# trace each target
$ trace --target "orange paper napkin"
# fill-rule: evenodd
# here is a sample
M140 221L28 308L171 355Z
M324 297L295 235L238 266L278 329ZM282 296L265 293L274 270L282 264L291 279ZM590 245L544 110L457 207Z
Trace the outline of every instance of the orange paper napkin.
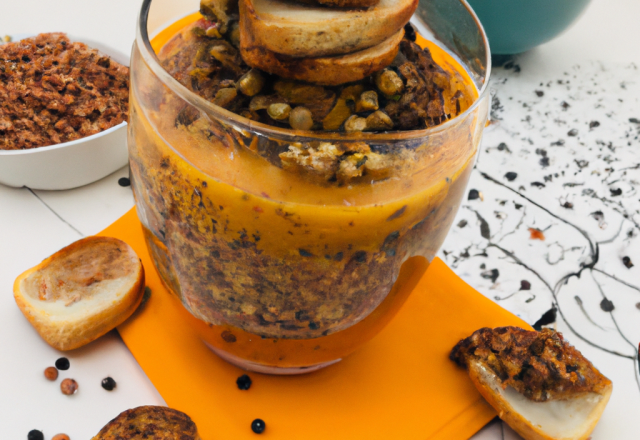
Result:
M398 314L382 332L359 350L335 365L307 375L282 377L250 373L253 383L249 391L240 391L234 382L245 372L221 360L206 347L200 336L204 326L189 314L163 286L149 256L139 221L133 209L100 234L119 238L130 244L139 255L145 268L147 285L153 290L149 301L118 329L126 344L168 405L189 414L196 423L204 440L236 440L257 438L250 428L253 419L260 418L267 422L263 438L294 440L412 439L463 440L470 437L496 415L479 395L464 371L448 359L449 350L460 340L479 328L512 325L530 328L526 323L478 293L459 278L439 259L435 259L425 272L416 269L402 287L414 290Z

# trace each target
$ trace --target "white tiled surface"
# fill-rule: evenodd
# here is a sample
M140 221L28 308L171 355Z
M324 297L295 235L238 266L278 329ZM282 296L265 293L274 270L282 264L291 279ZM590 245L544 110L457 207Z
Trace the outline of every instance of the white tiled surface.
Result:
M117 183L120 178L129 176L128 167L124 167L103 179L92 184L66 191L44 191L38 190L34 191L43 202L64 219L74 219L69 223L84 236L94 234L110 225L133 206L134 201L130 188L120 187Z
M124 169L89 186L65 192L37 192L39 199L27 189L17 189L0 186L0 348L3 360L0 364L0 412L3 416L2 438L21 439L32 428L43 429L48 440L57 432L66 432L74 440L91 438L108 420L122 410L142 404L161 404L162 400L117 335L110 335L69 355L72 367L61 377L74 377L80 383L80 393L68 399L61 399L57 383L45 382L42 373L60 354L43 343L15 306L12 296L12 284L17 275L57 250L84 235L98 232L128 210L134 204L129 189L118 186L117 179L128 174ZM634 62L640 66L640 27L637 23L640 12L640 2L636 0L594 0L582 19L561 37L519 58L525 78L554 78L573 66L591 60L624 64ZM20 0L0 0L0 34L21 34L51 31L63 31L103 42L126 53L130 52L140 0ZM609 407L592 440L630 440L638 438L640 408L634 399L628 406L621 400ZM617 389L638 389L626 365L607 362L607 374L613 377ZM494 422L476 436L474 440L518 439L509 428ZM108 393L100 388L100 380L109 374L119 383L115 392ZM456 248L465 239L452 233L444 247ZM603 355L597 350L579 346L588 358L601 359ZM529 96L531 82L523 81L522 96ZM560 194L551 194L547 203L555 203ZM498 138L488 132L485 145ZM483 287L478 284L478 288L486 294L494 294ZM485 155L482 160L485 165L491 157ZM467 279L474 280L469 274L461 273Z
M80 238L81 234L93 234L115 220L133 205L130 189L117 186L117 176L127 174L125 169L92 185L67 192L53 193L39 192L40 197L70 223L62 221L27 189L17 189L0 186L0 348L2 355L0 372L4 378L0 383L0 410L6 429L0 438L23 439L29 430L36 428L43 430L49 439L56 433L63 432L75 439L88 439L112 418L124 409L145 404L163 404L162 400L117 334L112 333L81 349L65 354L71 361L71 366L55 383L46 381L43 376L44 368L52 365L61 354L43 342L15 305L12 293L13 280L22 272L66 245ZM80 390L76 395L66 398L59 392L60 379L70 376L79 382ZM112 376L119 384L114 392L108 393L99 386L105 376ZM87 223L88 219L97 222L92 226ZM68 198L72 195L77 195L77 201Z

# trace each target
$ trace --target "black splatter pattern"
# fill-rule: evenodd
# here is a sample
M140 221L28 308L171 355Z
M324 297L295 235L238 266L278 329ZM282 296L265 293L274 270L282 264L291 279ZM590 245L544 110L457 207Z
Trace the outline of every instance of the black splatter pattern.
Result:
M466 227L453 228L439 255L474 287L532 324L553 326L564 332L567 339L579 348L590 347L597 349L593 362L633 362L637 387L640 391L638 352L640 337L637 311L640 307L640 277L632 262L640 257L640 116L637 111L640 106L640 71L636 65L604 66L600 63L581 65L533 83L516 71L517 57L495 70L494 81L495 96L491 110L492 126L485 133L480 155L471 178L469 195L458 214L457 224ZM529 229L544 231L545 240L531 240ZM627 313L635 309L633 320Z

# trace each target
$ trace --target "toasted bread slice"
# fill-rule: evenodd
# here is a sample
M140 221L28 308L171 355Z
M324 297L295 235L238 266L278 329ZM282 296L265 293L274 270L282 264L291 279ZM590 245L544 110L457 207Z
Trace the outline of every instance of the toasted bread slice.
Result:
M123 412L104 426L92 440L136 440L140 439L153 440L201 440L194 422L184 413L170 408L159 406L141 406Z
M460 365L467 368L472 381L480 393L497 412L500 417L526 440L587 440L603 413L612 392L612 383L573 347L564 340L561 334L546 328L540 332L528 331L514 327L502 327L494 329L483 328L458 343L451 353L450 358Z
M107 333L128 318L140 304L144 288L144 269L137 255L129 245L118 239L107 237L90 237L78 241L64 248L19 276L14 282L14 299L24 315L48 344L59 350L70 350L84 345Z
M241 56L248 65L285 78L298 80L321 85L333 86L355 81L362 79L390 65L396 56L405 31L401 30L377 46L350 54L340 56L311 58L283 58L272 52L254 45L252 39L245 39L241 41Z
M503 389L500 381L495 373L478 361L473 361L468 364L470 378L480 393L496 411L499 417L526 440L587 440L598 422L610 398L612 387L611 383L604 389L602 394L594 393L582 393L570 398L542 402L538 402L528 399L510 386Z
M241 42L251 36L255 41L254 45L277 54L300 58L314 58L332 55L348 54L378 45L398 32L407 23L417 7L419 0L381 0L377 5L365 10L332 9L326 7L290 2L286 0L240 0L240 16Z

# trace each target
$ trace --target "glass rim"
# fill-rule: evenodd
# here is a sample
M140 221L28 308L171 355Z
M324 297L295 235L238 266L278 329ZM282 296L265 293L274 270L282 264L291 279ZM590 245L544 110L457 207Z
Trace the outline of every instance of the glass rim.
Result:
M152 0L143 0L137 25L135 42L142 57L147 65L163 84L190 104L199 109L205 109L208 114L215 116L228 122L238 129L257 133L279 139L295 137L297 141L325 140L329 141L352 142L364 141L372 143L396 141L404 141L423 138L449 129L465 119L476 109L489 93L489 85L492 67L490 47L487 35L478 17L466 0L458 0L467 11L475 23L482 39L486 54L485 67L482 86L473 104L462 113L437 126L416 130L400 130L377 133L373 132L357 132L353 133L316 131L304 131L278 127L254 121L232 112L210 102L191 91L173 77L160 65L160 61L152 47L148 31L148 18Z

